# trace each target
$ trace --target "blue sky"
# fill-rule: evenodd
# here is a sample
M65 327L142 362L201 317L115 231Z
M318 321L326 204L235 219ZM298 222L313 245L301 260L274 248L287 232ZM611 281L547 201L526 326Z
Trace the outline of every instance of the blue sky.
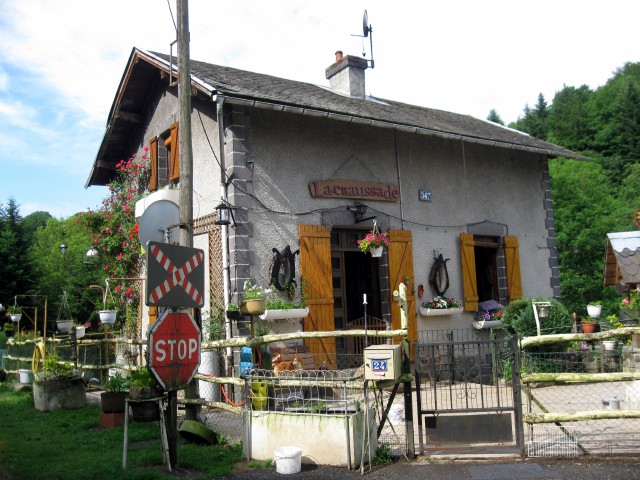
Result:
M634 0L595 1L453 0L445 2L371 1L239 0L231 3L214 0L190 0L190 53L194 59L327 86L323 70L334 61L334 52L340 48L347 54L361 55L363 40L353 35L362 32L362 12L367 9L373 32L375 69L367 71L367 89L372 95L485 118L493 107L507 123L517 119L526 104L534 105L540 92L550 102L563 85L599 87L624 63L640 61L638 22L640 3ZM176 16L175 0L113 0L100 2L84 0L0 0L0 167L0 204L14 196L23 216L42 209L59 218L97 206L108 191L103 187L83 188L104 133L107 116L132 47L167 52L175 36L169 5Z

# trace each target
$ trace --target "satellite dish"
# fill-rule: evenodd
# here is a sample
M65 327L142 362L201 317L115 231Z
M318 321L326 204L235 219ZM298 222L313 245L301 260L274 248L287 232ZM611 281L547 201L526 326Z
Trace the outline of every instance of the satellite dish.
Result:
M365 38L369 36L368 35L370 30L368 19L368 15L367 10L365 10L363 16L363 34Z
M147 242L152 241L175 244L179 244L179 228L176 226L179 222L179 206L170 200L158 200L147 207L140 219L139 226L139 238L142 246L146 249Z

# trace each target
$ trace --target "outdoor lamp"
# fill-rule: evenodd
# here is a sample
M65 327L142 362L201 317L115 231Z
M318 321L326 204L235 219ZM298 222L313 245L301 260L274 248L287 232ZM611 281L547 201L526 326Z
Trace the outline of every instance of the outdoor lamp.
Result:
M66 242L65 244L63 239L63 243L60 244L59 248L60 252L62 255L66 255L67 251L67 247Z
M214 222L215 225L230 225L232 222L235 226L235 220L233 216L232 207L224 201L215 207L216 213L216 219Z
M548 308L552 306L550 302L539 302L533 301L532 304L534 316L536 323L537 335L540 336L541 334L541 327L540 318L548 318Z
M83 263L86 265L95 265L98 261L98 257L99 253L97 249L94 247L92 247L85 253Z

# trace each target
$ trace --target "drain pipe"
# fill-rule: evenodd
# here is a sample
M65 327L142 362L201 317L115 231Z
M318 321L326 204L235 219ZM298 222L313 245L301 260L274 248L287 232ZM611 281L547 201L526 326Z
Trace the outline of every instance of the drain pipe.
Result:
M224 97L214 93L214 101L216 105L218 132L219 150L219 158L221 170L221 176L220 180L221 190L221 199L227 203L226 161L225 163L224 134L224 115L223 111L224 101ZM229 247L228 238L228 225L221 225L222 248L223 282L224 308L225 312L229 302L230 284ZM226 335L227 339L231 339L232 333L231 320L226 319L225 324ZM232 347L226 347L227 360L232 356Z

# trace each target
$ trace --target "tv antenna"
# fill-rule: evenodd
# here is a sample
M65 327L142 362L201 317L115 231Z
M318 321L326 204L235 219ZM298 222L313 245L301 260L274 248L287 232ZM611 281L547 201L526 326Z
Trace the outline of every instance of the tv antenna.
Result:
M363 35L352 34L352 36L362 37L363 39L368 37L370 41L370 48L371 58L370 60L366 60L368 64L372 69L376 65L373 59L372 34L373 30L371 25L369 23L367 10L365 9L363 16L362 26L363 28ZM366 53L364 49L364 40L363 43L363 51L362 56L366 58Z

